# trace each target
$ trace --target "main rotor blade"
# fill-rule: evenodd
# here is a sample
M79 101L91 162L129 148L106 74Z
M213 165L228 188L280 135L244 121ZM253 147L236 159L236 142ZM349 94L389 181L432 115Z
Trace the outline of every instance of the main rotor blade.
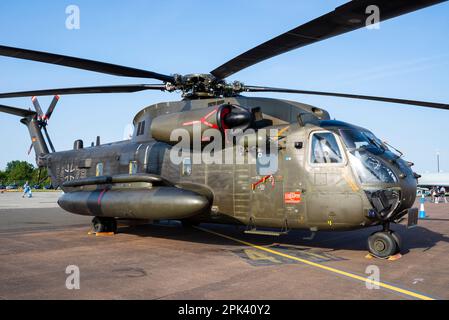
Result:
M29 91L18 92L8 93L0 93L0 98L26 97L31 96L61 95L84 94L107 93L130 93L142 91L147 90L165 90L166 88L164 84L139 84L135 85L127 85L105 86L83 87L68 88L52 89Z
M97 72L102 73L119 76L142 78L148 78L157 79L166 82L174 82L174 77L157 73L140 69L91 60L68 56L50 53L31 50L5 46L0 46L0 55L14 58L34 61L58 65Z
M250 92L267 92L290 93L310 95L328 96L345 98L366 100L386 102L392 103L412 105L426 107L442 109L449 110L449 104L438 103L422 101L410 100L393 98L370 96L339 93L327 92L301 90L278 88L267 87L253 86L245 86L243 91Z
M18 116L23 117L33 116L36 115L36 112L24 109L8 106L4 105L0 105L0 112L6 113Z
M364 27L368 18L372 13L367 8L372 5L378 6L380 15L379 22L414 11L439 3L447 1L448 0L353 0L318 18L289 31L262 44L253 48L229 61L212 71L211 74L220 79L223 79L241 70L265 60L298 48L302 47L339 35Z

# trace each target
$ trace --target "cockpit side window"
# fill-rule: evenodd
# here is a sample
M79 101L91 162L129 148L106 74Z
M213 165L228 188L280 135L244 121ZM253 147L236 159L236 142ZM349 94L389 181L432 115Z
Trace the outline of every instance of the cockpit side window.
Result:
M330 132L316 132L312 134L310 160L312 164L334 164L343 163L343 158L341 150L334 134Z

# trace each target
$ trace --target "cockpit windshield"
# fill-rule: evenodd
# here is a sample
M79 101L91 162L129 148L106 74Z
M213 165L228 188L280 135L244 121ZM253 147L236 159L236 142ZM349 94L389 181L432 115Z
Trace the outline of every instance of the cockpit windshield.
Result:
M372 133L368 131L364 131L353 129L340 129L340 134L343 139L345 144L350 151L354 150L367 149L371 152L376 153L376 154L385 152L388 148Z
M380 183L397 183L397 178L393 172L393 171L374 155L379 155L384 153L388 150L387 146L374 135L372 132L353 129L340 129L340 134L349 152L349 158L353 168L355 169L362 183L363 184Z

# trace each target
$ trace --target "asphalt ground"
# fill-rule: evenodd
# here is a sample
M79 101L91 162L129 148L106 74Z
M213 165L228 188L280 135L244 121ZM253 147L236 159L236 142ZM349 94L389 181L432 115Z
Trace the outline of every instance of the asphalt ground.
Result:
M0 193L0 299L260 299L449 299L449 204L425 203L428 218L419 221L419 227L407 230L405 225L394 225L393 229L401 235L403 244L402 257L393 261L367 257L366 239L376 228L345 232L319 232L312 240L305 240L311 234L306 231L293 231L281 237L245 235L242 227L204 224L196 228L186 228L175 222L136 226L121 226L117 235L109 236L88 235L91 218L66 213L55 204L59 193L35 193L31 199L21 197L20 193ZM67 289L66 283L71 275L68 265L79 269L79 289Z

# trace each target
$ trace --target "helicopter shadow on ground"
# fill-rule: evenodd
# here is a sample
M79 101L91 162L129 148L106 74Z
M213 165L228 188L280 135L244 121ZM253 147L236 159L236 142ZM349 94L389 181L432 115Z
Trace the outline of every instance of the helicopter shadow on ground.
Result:
M382 229L378 226L359 230L338 232L324 232L318 233L316 237L313 241L303 242L306 245L312 247L317 247L333 251L342 250L348 250L367 251L367 238L373 233ZM406 226L398 224L400 225L392 225L391 229L397 233L401 239L401 253L406 254L413 249L417 249L422 251L426 251L437 245L440 242L444 242L449 243L449 238L443 234L436 232L420 226L409 229Z
M245 226L209 224L202 224L199 226L213 231L258 245L269 246L274 244L279 245L287 245L317 249L330 253L337 250L367 251L367 238L374 232L380 230L380 226L352 231L343 231L335 232L329 231L317 232L312 240L306 239L312 234L306 230L293 230L289 234L276 237L272 236L252 235L244 234ZM142 237L151 237L182 241L215 245L236 246L242 246L242 244L237 242L190 227L183 227L181 223L177 221L172 221L166 223L141 225L137 226L128 226L119 228L119 233L130 234ZM430 249L440 242L449 242L449 237L420 226L410 229L403 225L393 225L392 229L399 234L402 240L402 248L401 253L406 254L412 249L420 249L425 252Z

